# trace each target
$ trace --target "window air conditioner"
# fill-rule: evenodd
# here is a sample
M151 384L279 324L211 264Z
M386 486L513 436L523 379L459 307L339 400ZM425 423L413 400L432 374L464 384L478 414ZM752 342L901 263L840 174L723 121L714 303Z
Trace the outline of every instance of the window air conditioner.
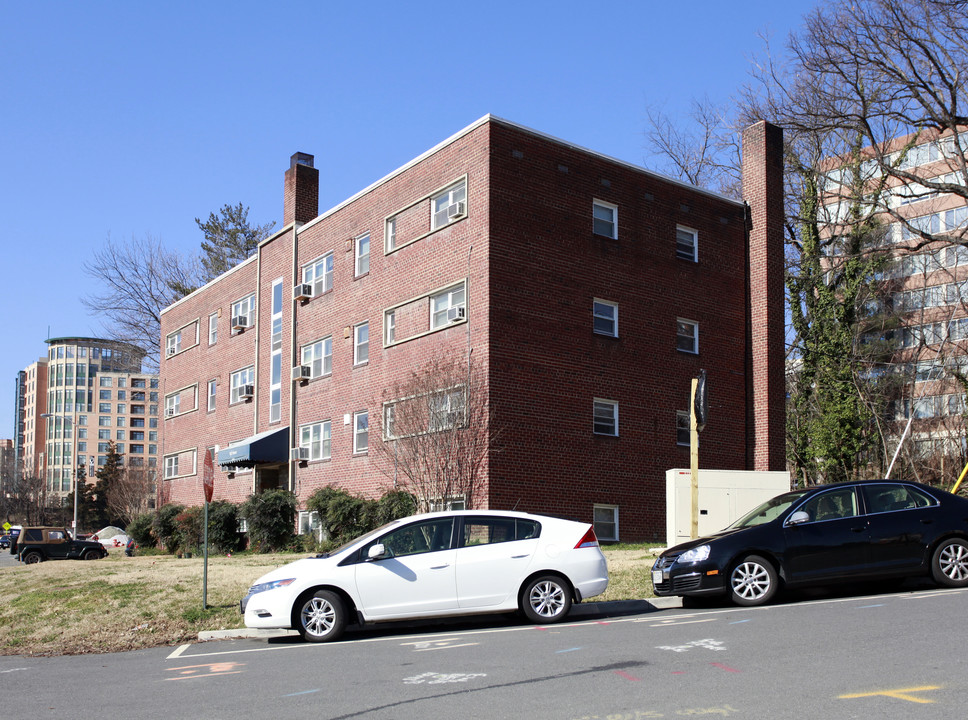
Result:
M173 356L177 351L176 347L172 346L169 346L166 351L167 356Z
M249 398L253 397L254 393L254 385L247 385L241 386L239 394L239 398Z
M449 322L457 322L465 318L465 308L461 306L449 308L447 312L447 318Z
M294 461L309 461L309 448L305 447L298 447L296 448L292 448L291 453L291 459Z
M292 368L292 381L309 380L312 376L312 370L311 366L305 365L300 365Z
M447 216L448 220L455 220L465 216L465 203L457 201L449 205L447 209Z
M303 283L295 286L293 290L293 299L297 301L307 300L313 298L313 286L307 283Z
M232 318L232 330L241 330L245 329L249 327L249 321L247 316L240 316Z
M176 411L174 407L168 407L170 408L166 408L166 417L170 417L174 416Z

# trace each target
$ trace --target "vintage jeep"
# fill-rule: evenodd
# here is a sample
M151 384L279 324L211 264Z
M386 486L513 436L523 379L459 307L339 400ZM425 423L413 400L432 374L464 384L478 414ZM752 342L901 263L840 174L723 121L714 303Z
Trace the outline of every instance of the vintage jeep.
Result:
M105 557L108 553L99 542L74 540L65 528L55 527L24 527L11 544L10 552L24 563L31 564L47 560L70 559L92 560Z

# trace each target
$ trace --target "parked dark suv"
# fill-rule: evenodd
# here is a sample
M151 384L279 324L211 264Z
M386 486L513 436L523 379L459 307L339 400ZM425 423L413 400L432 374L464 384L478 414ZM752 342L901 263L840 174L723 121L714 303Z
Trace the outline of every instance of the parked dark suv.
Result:
M24 527L11 544L10 552L27 565L47 560L70 559L94 560L105 557L108 553L99 542L73 540L65 528L53 527Z

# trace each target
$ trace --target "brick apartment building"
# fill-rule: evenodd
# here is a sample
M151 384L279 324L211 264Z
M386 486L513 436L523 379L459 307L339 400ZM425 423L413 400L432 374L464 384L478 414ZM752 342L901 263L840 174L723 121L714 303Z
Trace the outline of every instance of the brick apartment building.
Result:
M390 459L378 451L388 391L434 358L470 356L484 379L490 423L502 431L485 459L484 480L473 498L455 499L478 507L509 508L594 520L602 539L647 540L665 536L665 470L689 464L688 441L682 432L692 377L707 369L711 417L700 439L703 468L784 470L783 277L781 132L762 122L744 133L744 203L692 187L488 115L339 205L318 214L318 172L310 155L295 153L285 174L283 229L262 243L255 255L162 312L163 476L162 501L201 504L203 453L216 447L215 496L238 502L267 487L290 487L301 502L326 484L376 497L391 485ZM292 461L291 448L307 446L309 462ZM293 383L292 371L303 364L311 378Z

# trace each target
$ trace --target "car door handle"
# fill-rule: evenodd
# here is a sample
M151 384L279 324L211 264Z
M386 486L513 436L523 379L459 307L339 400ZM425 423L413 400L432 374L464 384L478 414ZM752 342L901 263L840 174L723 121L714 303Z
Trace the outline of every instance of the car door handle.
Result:
M519 555L512 555L511 558L514 559L519 559L526 558L530 556L529 554L523 554Z
M851 531L855 533L865 532L867 528L864 526L860 526L862 527L857 527L851 528Z
M933 519L921 519L920 522L921 524L928 525L933 524Z
M431 569L434 570L445 569L449 567L451 565L448 563L440 565L435 566L431 566L430 570Z

